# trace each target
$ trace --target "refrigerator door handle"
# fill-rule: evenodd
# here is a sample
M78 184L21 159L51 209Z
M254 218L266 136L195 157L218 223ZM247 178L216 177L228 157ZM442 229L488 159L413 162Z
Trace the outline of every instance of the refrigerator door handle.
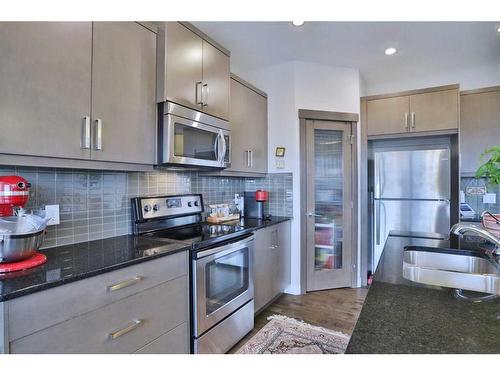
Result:
M380 204L381 204L379 200L378 200L374 202L375 217L376 235L376 245L380 245L380 231L381 227L380 218Z

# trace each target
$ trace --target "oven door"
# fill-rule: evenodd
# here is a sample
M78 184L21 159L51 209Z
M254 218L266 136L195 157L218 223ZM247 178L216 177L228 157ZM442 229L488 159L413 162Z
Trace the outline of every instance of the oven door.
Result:
M225 168L230 166L230 148L231 142L230 131L204 124L196 121L190 120L170 114L165 115L167 130L163 132L163 148L163 163L189 165L206 167Z
M254 236L252 235L244 240L199 252L193 262L194 307L194 337L199 337L206 331L228 316L253 298L253 264Z

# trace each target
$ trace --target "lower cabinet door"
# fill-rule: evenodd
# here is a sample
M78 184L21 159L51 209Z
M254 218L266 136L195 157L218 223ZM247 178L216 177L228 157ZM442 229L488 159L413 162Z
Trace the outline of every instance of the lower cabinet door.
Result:
M10 352L27 354L36 353L56 354L71 353L133 353L156 339L163 332L168 332L188 320L188 281L186 275L131 296L101 308L14 341L10 343ZM184 348L184 344L180 341L180 345Z
M272 268L269 245L270 247L270 233L269 228L264 228L256 231L255 236L254 261L254 299L255 311L259 311L263 307L272 299L272 290L273 280L271 266Z
M135 354L189 354L189 329L187 321L168 332L164 334L135 352Z

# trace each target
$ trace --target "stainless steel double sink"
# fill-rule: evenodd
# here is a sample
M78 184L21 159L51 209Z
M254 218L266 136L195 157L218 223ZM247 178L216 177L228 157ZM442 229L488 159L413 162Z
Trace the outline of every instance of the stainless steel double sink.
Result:
M497 260L493 256L473 251L442 248L434 248L422 246L405 246L403 256L403 277L414 282L456 289L455 295L458 297L463 297L462 290L478 292L489 294L486 298L491 299L500 296L500 266ZM470 298L479 301L485 297Z

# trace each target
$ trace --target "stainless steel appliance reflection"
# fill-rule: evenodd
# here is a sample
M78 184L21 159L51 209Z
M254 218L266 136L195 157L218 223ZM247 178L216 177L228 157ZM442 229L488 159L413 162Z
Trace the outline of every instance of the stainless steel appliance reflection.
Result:
M191 167L214 168L225 168L230 167L230 156L231 140L229 123L218 118L166 101L163 105L163 114L160 118L159 125L159 148L159 164Z
M212 224L202 221L203 203L202 196L197 194L173 196L138 197L132 200L135 234L173 243L182 243L190 248L191 270L191 347L193 353L225 353L254 328L254 302L253 265L254 237L252 232L242 226Z
M371 186L370 190L372 211L372 270L375 270L379 260L387 237L390 231L417 232L435 233L447 236L450 228L451 164L450 159L450 147L445 140L436 140L427 144L421 140L409 141L394 140L373 142L371 152L371 167L369 171Z
M253 235L245 239L223 246L219 246L206 250L197 252L192 262L193 275L194 329L194 353L224 353L228 350L253 328L253 263L254 239ZM233 315L230 319L225 319Z

